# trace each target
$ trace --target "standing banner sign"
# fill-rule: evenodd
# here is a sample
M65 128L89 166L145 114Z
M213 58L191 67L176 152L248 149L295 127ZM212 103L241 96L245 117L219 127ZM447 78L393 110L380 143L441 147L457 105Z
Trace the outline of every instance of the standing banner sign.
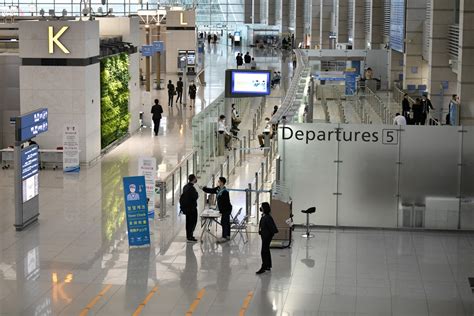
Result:
M67 124L64 126L63 143L63 171L67 173L76 173L80 171L79 150L79 136L77 126L74 124Z
M347 69L345 73L345 95L347 96L351 96L355 94L357 86L356 87L358 74L355 69Z
M154 211L155 203L155 186L156 164L156 159L152 157L139 157L138 176L144 176L145 178L146 189L146 193L148 200L148 214L149 218L154 218L155 214L155 209Z
M141 176L134 177L123 177L123 184L126 216L128 233L129 246L139 246L150 245L150 235L148 217L145 177Z

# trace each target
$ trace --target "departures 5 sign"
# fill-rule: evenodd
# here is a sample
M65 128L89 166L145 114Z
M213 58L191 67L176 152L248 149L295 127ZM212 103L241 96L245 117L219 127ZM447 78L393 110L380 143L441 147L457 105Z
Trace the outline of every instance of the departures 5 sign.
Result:
M344 128L336 128L330 131L320 130L301 130L291 126L280 126L283 141L302 141L308 144L315 142L355 142L376 143L380 143L388 145L398 145L399 130L395 129L382 129L379 131L356 131L344 130Z

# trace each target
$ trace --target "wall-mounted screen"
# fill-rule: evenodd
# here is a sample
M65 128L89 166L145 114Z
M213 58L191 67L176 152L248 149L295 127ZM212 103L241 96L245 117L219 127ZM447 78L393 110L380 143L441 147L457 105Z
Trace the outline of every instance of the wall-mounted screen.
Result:
M236 97L234 98L248 97L265 96L271 93L270 85L271 79L271 75L270 71L262 70L226 70L226 97Z

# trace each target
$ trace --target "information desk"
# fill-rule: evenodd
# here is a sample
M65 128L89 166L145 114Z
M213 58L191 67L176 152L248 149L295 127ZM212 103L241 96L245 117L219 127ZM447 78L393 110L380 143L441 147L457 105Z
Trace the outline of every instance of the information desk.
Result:
M202 231L200 240L203 242L203 238L205 234L206 234L213 237L213 238L218 239L216 235L211 232L211 229L214 223L216 224L216 232L217 230L217 226L222 224L217 219L221 217L221 215L218 211L210 210L205 210L200 214L201 220L201 229Z
M55 169L62 167L63 155L63 150L51 149L39 149L40 157L40 165L42 169L47 167L51 167ZM6 148L0 150L1 160L1 166L7 169L13 164L14 156L14 148Z

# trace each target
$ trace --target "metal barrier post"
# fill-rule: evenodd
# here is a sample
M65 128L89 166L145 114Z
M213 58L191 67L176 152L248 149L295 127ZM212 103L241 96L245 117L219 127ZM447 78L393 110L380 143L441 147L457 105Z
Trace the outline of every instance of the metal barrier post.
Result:
M180 197L182 193L182 167L180 164L179 173L179 187Z
M266 175L265 179L268 180L269 166L269 156L267 156L269 155L265 156L265 167Z
M235 175L236 164L237 154L236 156L237 149L235 148L233 148L233 174Z
M193 173L197 175L198 171L197 173L197 152L194 152L193 155L192 160L193 158L192 164L193 162Z
M252 188L252 184L250 182L248 185L248 205L249 213L246 215L251 215L252 201L252 191L251 193Z
M172 205L174 205L175 199L174 194L175 196L174 192L175 194L175 175L173 172L172 177Z
M216 175L212 174L211 179L212 183L211 186L214 187L215 187L215 176Z
M188 177L190 173L189 172L189 159L187 159L186 162L186 179ZM194 154L193 155L194 157Z
M258 172L256 172L255 175L255 190L257 190L256 195L256 205L259 205L259 191L258 193L259 187Z
M246 216L250 216L250 211L251 213L249 202L250 198L249 200L249 192L247 188L245 191L246 200L245 202Z
M264 162L261 162L261 181L262 189L264 184L265 169Z
M281 159L279 156L276 160L276 173L275 177L277 182L281 181L280 180L281 174L280 176L281 168L280 170L281 166Z
M253 120L252 129L254 139L255 139L256 131L257 127L256 124L256 119L254 116Z
M251 130L248 130L248 142L249 146L246 148L250 148L251 133ZM249 152L247 153L250 153L250 149Z
M242 166L243 156L243 141L241 140L239 140L240 145L239 160L239 166Z
M166 182L161 181L158 184L160 191L160 213L159 217L162 218L166 217Z
M247 136L243 136L243 144L245 149L246 143L247 145L246 137ZM243 149L244 153L243 152L244 156L244 159L246 159L246 151L247 150Z
M227 181L229 181L230 175L230 158L228 154L226 159L227 163L226 169L227 175Z

